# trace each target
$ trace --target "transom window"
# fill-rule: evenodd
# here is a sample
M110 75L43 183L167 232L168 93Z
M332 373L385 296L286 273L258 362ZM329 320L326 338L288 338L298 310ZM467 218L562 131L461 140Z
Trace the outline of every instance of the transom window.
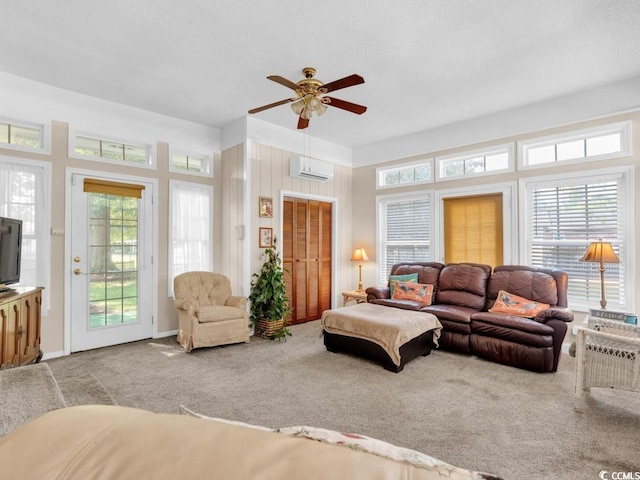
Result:
M75 135L72 142L70 156L94 160L98 160L116 163L124 163L132 166L145 167L153 167L152 152L152 146L148 145L101 138L97 136L79 135Z
M436 157L438 169L438 180L444 180L462 177L490 174L513 170L513 144L496 147L489 150L466 152L462 154L458 154Z
M39 151L46 150L46 130L45 125L40 124L16 121L0 118L0 144L5 148L9 148L18 150Z
M383 167L377 169L377 188L385 188L396 187L429 182L433 181L432 175L433 165L433 159L428 159L392 167Z
M557 135L519 142L521 166L525 167L548 166L555 163L562 162L610 159L630 155L631 122L622 122L589 129L581 130L567 133L562 135Z
M171 155L170 167L170 171L178 173L207 176L213 176L212 161L211 156L203 155L180 153L175 153Z

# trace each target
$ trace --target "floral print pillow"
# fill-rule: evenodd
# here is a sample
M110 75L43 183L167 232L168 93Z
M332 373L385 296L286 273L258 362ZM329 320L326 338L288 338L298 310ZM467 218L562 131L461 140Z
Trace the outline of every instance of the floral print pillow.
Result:
M532 318L542 311L550 307L549 304L534 301L500 290L493 307L488 311L494 313L501 313L529 318Z
M403 282L397 281L394 293L392 298L396 299L411 300L419 302L425 305L431 305L433 290L433 285L429 284L423 284L411 282Z
M363 452L392 460L409 464L417 468L432 471L435 478L443 478L459 480L501 480L500 477L485 473L469 470L451 465L436 458L417 451L397 446L381 440L354 433L344 433L326 429L306 426L295 426L275 429L278 433L295 437L299 437L349 448L356 451Z

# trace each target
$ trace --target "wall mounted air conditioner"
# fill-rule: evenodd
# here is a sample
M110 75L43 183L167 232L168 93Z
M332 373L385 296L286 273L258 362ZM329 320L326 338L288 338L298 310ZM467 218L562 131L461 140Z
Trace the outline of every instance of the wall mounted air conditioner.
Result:
M290 176L296 178L300 178L308 180L323 182L328 182L333 181L334 173L334 164L304 156L292 156L290 163Z

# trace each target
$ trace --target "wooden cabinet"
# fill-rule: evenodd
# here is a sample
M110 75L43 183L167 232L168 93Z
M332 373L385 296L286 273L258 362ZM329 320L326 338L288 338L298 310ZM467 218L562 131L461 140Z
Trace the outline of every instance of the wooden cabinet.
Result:
M285 197L283 205L283 266L289 273L285 278L289 298L293 311L289 323L300 323L320 318L323 311L331 308L331 272L332 240L332 203L306 199Z
M41 309L42 287L31 288L19 287L18 288L0 295L0 369L8 368L39 361L43 355L40 347L41 325Z

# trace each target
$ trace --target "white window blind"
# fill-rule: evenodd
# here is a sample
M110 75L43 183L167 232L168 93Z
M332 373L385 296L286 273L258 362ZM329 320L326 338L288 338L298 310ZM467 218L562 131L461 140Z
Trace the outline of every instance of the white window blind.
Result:
M378 250L380 258L379 265L379 280L381 284L386 283L393 264L401 262L430 261L431 218L430 207L431 199L430 195L378 198Z
M529 263L534 266L554 268L567 272L569 276L568 296L572 306L597 307L601 296L599 264L580 262L590 243L602 239L611 243L621 263L605 265L605 292L608 305L612 308L625 308L625 246L624 223L626 205L623 174L610 176L586 179L568 179L563 181L542 183L529 185L527 191L527 222L529 226L528 247Z
M170 180L170 220L169 259L168 263L169 273L169 294L173 297L173 280L177 275L189 271L211 271L213 267L212 256L213 188L206 185Z

